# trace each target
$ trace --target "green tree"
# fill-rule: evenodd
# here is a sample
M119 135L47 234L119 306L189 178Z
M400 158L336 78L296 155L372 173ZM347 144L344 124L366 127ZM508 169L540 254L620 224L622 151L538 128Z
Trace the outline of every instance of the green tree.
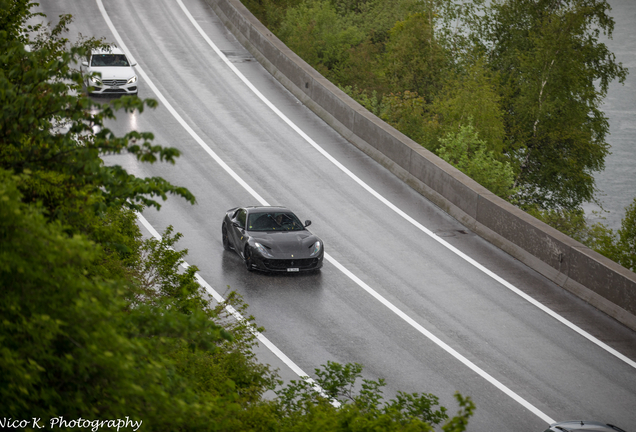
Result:
M124 282L91 277L87 271L100 253L93 243L80 236L69 237L59 222L48 222L40 205L24 204L17 185L21 180L0 169L0 285L2 289L0 312L3 324L0 328L0 399L6 415L15 418L41 417L46 419L61 415L72 418L122 418L127 415L136 420L142 419L151 430L173 430L175 425L205 425L205 418L217 412L221 406L234 403L236 397L216 400L198 394L189 387L187 377L176 374L175 363L163 354L179 345L214 353L222 340L229 339L229 333L209 319L209 314L200 309L186 315L162 304L159 308L141 304L125 312Z
M405 92L385 95L382 100L382 108L379 116L385 121L415 141L426 147L434 152L438 145L438 132L440 128L439 117L430 111L430 105L424 97L409 91L403 91Z
M363 40L363 33L343 17L338 14L330 2L318 0L307 0L293 8L288 9L284 20L280 27L279 36L293 51L301 53L302 58L324 75L329 77L332 71L336 70L347 61L349 50Z
M441 87L441 79L447 63L446 53L436 40L434 32L435 22L432 11L413 13L404 20L397 22L390 32L389 39L386 44L385 64L385 73L394 93L408 91L417 93L430 103Z
M573 209L540 209L535 207L525 209L526 212L572 238L583 243L588 243L589 229L583 209L579 208Z
M478 137L478 133L474 129L472 125L472 119L469 119L468 124L461 126L458 134L450 132L444 138L440 139L440 147L437 152L439 156L497 195L505 199L510 197L514 192L513 186L514 180L514 172L509 163L499 161L493 151L487 149L486 143Z
M575 209L585 202L593 199L595 188L593 173L603 169L608 146L604 138L608 132L608 122L600 107L610 82L617 77L623 83L627 72L603 43L598 40L601 32L611 38L614 22L608 14L609 6L605 0L565 0L556 2L551 0L504 0L493 2L484 17L482 38L491 68L500 74L502 80L501 95L505 117L508 151L520 162L516 182L519 192L517 200L522 207L529 208L535 206L542 209Z
M636 197L631 204L625 208L625 215L621 222L621 227L615 232L602 223L593 224L589 229L586 238L582 241L591 248L620 264L624 267L632 271L636 271Z
M296 7L305 0L243 0L242 2L250 11L253 14L260 20L263 25L276 34L278 34L278 30L285 18L288 9Z
M496 75L490 72L482 57L459 73L451 74L449 78L444 81L444 86L433 102L430 109L440 118L438 136L444 136L447 132L458 133L461 127L468 124L470 119L475 130L484 142L488 150L493 152L496 158L503 161L505 158L503 153L505 136L504 119L504 114L501 108L501 99L497 92L498 81Z

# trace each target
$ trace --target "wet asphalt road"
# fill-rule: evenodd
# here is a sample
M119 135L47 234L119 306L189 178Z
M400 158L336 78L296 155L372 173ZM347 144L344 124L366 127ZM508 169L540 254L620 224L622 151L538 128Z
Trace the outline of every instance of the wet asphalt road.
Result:
M363 363L366 379L386 378L388 398L397 391L434 393L452 414L457 409L452 396L455 390L472 397L478 406L469 431L544 431L547 419L596 419L614 423L630 431L636 427L636 368L556 320L418 228L376 198L315 149L249 90L198 33L176 0L108 0L104 11L149 80L140 79L140 96L158 99L151 87L151 81L175 112L171 113L166 103L141 115L121 113L111 129L121 134L133 129L154 132L156 144L176 147L184 153L175 166L165 164L143 165L126 156L104 158L108 164L119 164L138 176L160 176L193 192L198 199L195 206L173 197L164 203L160 212L149 210L143 214L159 232L169 225L185 235L178 247L189 249L188 262L199 267L201 276L220 293L230 288L241 293L268 339L308 374L327 361ZM222 26L216 16L202 0L184 0L184 4L205 33L260 92L305 133L358 178L428 230L520 290L633 361L636 360L636 334L560 288L480 238L405 185L338 135L277 83ZM247 272L238 256L222 249L220 226L225 210L237 206L258 204L258 200L226 172L194 138L193 134L218 155L238 176L268 203L290 206L302 220L312 219L311 230L322 238L332 259L319 274L270 275ZM71 36L81 33L116 40L94 0L42 0L41 8L51 20L62 12L75 15ZM279 369L286 380L296 378L287 366L263 349L259 356ZM459 355L510 390L515 399L457 359ZM384 304L332 263L337 262L384 299ZM422 333L422 327L458 353L454 357ZM188 133L175 114L193 129Z

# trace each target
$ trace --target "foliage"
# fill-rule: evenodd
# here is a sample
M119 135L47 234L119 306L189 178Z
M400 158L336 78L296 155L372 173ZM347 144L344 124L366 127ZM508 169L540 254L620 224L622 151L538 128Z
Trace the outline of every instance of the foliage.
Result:
M470 177L502 198L509 198L513 193L514 173L512 168L508 162L500 162L495 156L493 151L487 149L486 143L479 138L472 125L472 119L469 119L468 124L460 127L460 130L457 134L450 132L440 140L441 145L438 151L440 157L455 166Z
M556 209L543 210L536 207L527 209L526 212L556 229L580 242L586 243L590 234L584 211L579 208L572 210L560 209Z
M362 90L355 86L340 86L340 89L358 102L376 116L380 116L384 109L383 101L376 91L369 92L366 89Z
M0 0L0 29L6 32L9 37L20 41L24 43L28 42L27 33L33 31L34 27L27 24L28 20L37 16L41 16L41 14L32 13L30 9L36 4L28 1Z
M631 204L625 208L625 215L621 222L621 227L615 232L602 223L597 223L591 226L587 237L584 241L585 244L600 253L615 261L631 271L636 271L636 197Z
M24 204L17 186L19 179L2 169L0 173L0 239L0 285L2 289L0 312L3 322L0 332L0 396L7 415L19 418L64 416L114 418L129 416L141 420L154 430L170 429L165 425L203 423L204 416L218 410L217 403L229 403L202 397L190 388L187 377L175 375L175 364L161 353L184 346L214 354L218 344L231 338L226 331L209 319L209 314L200 309L186 315L164 304L153 306L141 304L125 313L126 303L124 296L126 285L119 281L90 277L87 272L100 253L100 248L81 236L67 236L60 222L47 222L40 205Z
M439 128L439 118L430 111L430 107L424 97L409 91L405 91L401 93L389 94L385 96L382 101L383 109L379 115L382 119L415 141L423 145L433 152L437 146L437 136Z
M422 12L412 14L402 21L397 22L390 32L389 40L387 41L385 58L386 64L385 68L388 81L390 82L392 91L397 92L408 91L417 93L425 98L429 104L432 100L434 95L440 90L441 78L447 63L445 52L434 37L434 20L430 11L426 13Z
M431 109L440 119L439 138L449 132L458 133L461 126L468 124L470 119L475 130L484 142L488 150L492 152L499 161L507 159L503 153L505 137L504 116L501 106L501 99L497 92L497 74L490 72L482 57L473 64L468 64L462 71L450 75L444 82L444 86L432 103ZM428 148L437 146L429 144Z
M305 0L243 0L242 3L271 31L277 34L278 30L286 15L287 10L297 6Z
M589 226L586 220L583 209L567 210L542 210L535 208L527 210L530 214L603 255L632 271L636 271L636 198L625 210L626 214L621 222L621 227L616 232L600 221Z
M366 39L359 44L351 47L345 61L338 65L337 69L330 71L328 77L340 86L347 88L358 88L366 92L375 93L381 100L381 95L389 92L389 87L382 70L383 66L382 54L384 47L383 43L374 42L377 33L372 32Z
M614 260L632 271L636 272L636 197L633 202L626 209L626 213L621 223L621 227L618 231L618 257Z
M490 67L501 75L502 83L500 92L504 109L508 149L519 161L519 171L516 181L519 191L518 202L524 207L538 206L543 209L576 209L584 202L593 199L594 189L593 172L603 169L608 146L604 139L608 131L608 121L599 108L610 81L616 78L623 82L627 72L599 39L601 32L611 37L614 21L607 13L609 6L605 0L568 0L556 2L549 0L494 1L484 19L483 30L484 50L487 54Z
M446 431L459 432L465 430L468 420L472 416L475 407L471 400L455 394L462 410L450 420L444 407L437 408L439 398L430 394L407 394L399 391L395 399L384 401L382 395L382 388L385 384L383 379L376 381L364 379L358 384L363 367L358 364L341 365L330 361L323 368L315 370L316 378L315 382L321 390L317 389L313 384L306 381L293 381L286 387L277 391L276 408L282 420L283 430L305 430L310 425L314 425L313 430L352 431L380 430L387 431L434 431L433 426L446 422L442 429Z
M139 288L132 302L133 307L140 303L153 303L159 299L170 298L174 300L173 307L183 313L190 314L194 310L203 308L206 302L201 298L200 287L195 278L195 274L199 269L195 266L189 266L182 272L170 271L184 264L184 258L188 253L187 249L176 251L173 246L183 237L179 232L172 236L173 229L170 225L163 234L161 239L150 238L143 242L140 248L140 257L137 267L137 277Z
M352 25L344 18L336 13L335 8L328 2L316 0L307 0L296 7L288 10L285 20L281 25L279 33L286 43L292 50L304 53L302 58L328 77L330 70L337 69L339 65L345 62L351 47L361 42L363 36L358 28Z

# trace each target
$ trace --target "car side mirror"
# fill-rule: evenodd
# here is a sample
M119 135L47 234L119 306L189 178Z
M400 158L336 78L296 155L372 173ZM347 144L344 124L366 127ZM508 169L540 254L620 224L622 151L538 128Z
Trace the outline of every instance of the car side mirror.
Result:
M131 63L131 67L133 67L137 66L137 63L133 63L132 65Z
M238 222L232 222L233 226L235 226L235 227L240 229L244 229L243 225L242 227Z
M311 220L306 220L304 226L307 227L307 226L311 225Z
M86 67L88 67L88 61L82 61L82 65Z

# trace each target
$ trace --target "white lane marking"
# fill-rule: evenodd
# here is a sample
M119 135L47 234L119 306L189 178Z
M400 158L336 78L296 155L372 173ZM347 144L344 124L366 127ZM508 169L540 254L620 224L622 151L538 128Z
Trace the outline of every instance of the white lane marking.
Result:
M636 368L636 362L609 346L531 297L487 268L459 250L435 234L403 211L368 185L338 161L306 134L266 98L236 67L211 40L195 20L181 0L176 0L179 5L190 21L204 39L226 64L244 83L253 93L309 144L348 176L372 195L404 219L436 241L519 296L579 334L634 368Z
M314 389L324 396L327 397L323 389L298 366L270 341L263 334L259 332L250 324L249 327L250 332L256 336L259 342L263 344L297 375L313 386ZM198 283L204 287L217 303L222 303L226 300L204 280L199 273L195 273L195 277ZM150 233L154 237L161 242L161 236L158 232L147 220L141 213L136 212L137 218ZM245 322L244 317L230 305L226 305L225 308L238 322ZM337 407L341 404L336 400L332 400L332 404ZM184 261L181 265L187 269L190 265Z

